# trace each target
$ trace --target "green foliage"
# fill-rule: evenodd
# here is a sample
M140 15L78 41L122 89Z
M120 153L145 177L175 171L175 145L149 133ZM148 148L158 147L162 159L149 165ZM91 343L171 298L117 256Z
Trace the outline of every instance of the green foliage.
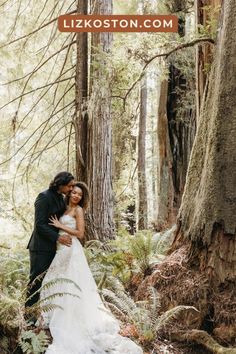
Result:
M157 249L159 254L161 255L165 255L170 247L171 244L176 230L176 225L173 226L173 227L163 232L159 232L153 235L153 237L156 243L156 249Z
M157 331L161 331L162 329L166 329L167 326L174 320L178 319L184 311L185 312L191 310L198 312L198 311L195 307L191 306L187 306L179 305L163 313L154 324L155 330Z
M202 7L202 11L206 12L205 13L206 20L204 25L200 24L198 26L198 31L200 35L201 36L205 37L209 37L215 40L216 39L218 24L219 14L221 9L221 5L216 6L212 5L207 5Z
M17 245L13 248L6 248L0 247L0 261L2 269L0 276L0 288L1 290L5 289L6 294L10 294L14 293L15 289L23 286L26 284L28 276L28 271L27 273L29 261L28 252L24 249L20 248L19 249Z
M158 245L162 247L161 243L154 239L151 231L141 231L132 236L125 229L121 228L117 237L116 240L111 241L106 244L104 244L97 240L93 241L89 241L86 245L85 251L93 274L98 284L100 283L105 274L104 286L107 286L109 277L117 277L124 285L128 286L131 278L134 273L140 272L144 276L151 268L152 264L158 263L163 256L159 252Z
M26 250L17 247L12 249L4 248L0 248L0 260L1 264L0 285L0 325L4 328L15 329L19 328L20 323L22 323L23 315L24 301L28 276L28 257L26 257Z
M21 317L20 318L20 313L21 305L20 301L15 298L1 294L0 295L0 325L4 327L14 328L18 328Z
M152 287L147 288L147 292L149 295L148 300L136 302L127 294L121 282L116 279L111 281L109 284L109 289L103 289L102 294L110 308L123 319L125 318L126 322L134 324L138 330L139 336L143 338L148 342L153 342L164 330L167 334L169 328L172 326L172 322L177 320L182 314L184 312L191 310L197 311L197 309L191 306L177 306L167 311L160 315L160 298L156 289Z
M97 240L88 242L85 249L90 265L92 271L98 283L102 296L109 307L120 320L126 323L132 323L137 329L140 336L150 343L155 340L159 331L171 325L171 321L180 316L181 312L188 309L188 307L177 307L168 311L164 314L160 316L160 297L156 289L151 287L147 290L148 296L148 300L136 302L133 300L128 291L130 277L137 271L144 273L151 267L153 263L158 262L162 259L168 247L170 238L174 230L172 229L164 234L158 233L154 238L150 231L145 231L139 232L132 236L128 234L126 230L121 228L117 240L104 244Z
M0 350L3 350L3 352L5 354L5 353L9 353L8 349L9 345L9 341L10 341L8 337L6 336L1 336L0 339Z
M17 243L14 247L10 248L6 243L6 247L0 247L0 254L1 269L0 280L0 328L3 328L6 333L18 333L19 339L19 344L24 353L43 353L48 344L48 338L44 332L35 333L30 328L31 322L25 320L24 316L26 312L28 319L32 316L36 316L36 318L40 316L41 311L49 312L56 308L61 307L53 303L56 298L64 296L72 296L79 297L79 295L74 293L73 288L80 292L80 289L78 285L69 279L63 278L59 278L44 284L41 290L45 290L52 289L56 284L65 283L71 285L72 291L64 292L57 291L42 299L36 304L25 311L24 305L26 298L26 292L29 273L29 262L28 251ZM10 343L5 343L7 347ZM1 341L1 346L3 346L2 339Z
M22 331L22 332L19 339L19 344L23 352L24 353L29 354L33 354L31 353L37 354L44 353L47 348L49 344L49 338L44 331L40 331L39 333L35 333L35 332L31 330L26 330L28 331Z
M154 241L152 232L147 230L146 231L144 230L145 231L140 231L136 233L133 237L130 237L129 242L129 247L130 253L133 257L135 261L135 263L141 271L145 274L146 271L149 270L151 262L157 250L156 247L156 242Z

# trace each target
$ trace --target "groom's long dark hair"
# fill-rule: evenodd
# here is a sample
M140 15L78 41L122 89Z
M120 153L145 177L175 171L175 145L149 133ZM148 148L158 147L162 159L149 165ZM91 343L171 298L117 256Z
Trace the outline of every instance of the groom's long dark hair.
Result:
M49 190L50 189L54 191L58 191L59 187L63 185L67 185L71 180L74 180L74 178L72 174L68 172L64 171L59 173L58 173L51 182L49 186Z

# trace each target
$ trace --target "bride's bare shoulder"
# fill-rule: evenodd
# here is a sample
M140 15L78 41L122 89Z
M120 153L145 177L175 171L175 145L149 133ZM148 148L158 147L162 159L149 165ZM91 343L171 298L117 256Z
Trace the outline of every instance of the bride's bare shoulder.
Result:
M81 206L77 206L76 209L76 214L78 215L82 215L83 213L83 208Z

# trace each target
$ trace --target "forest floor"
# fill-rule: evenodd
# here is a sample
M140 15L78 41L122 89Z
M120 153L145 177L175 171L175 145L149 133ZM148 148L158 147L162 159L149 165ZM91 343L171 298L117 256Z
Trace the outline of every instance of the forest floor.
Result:
M230 283L223 289L210 283L204 273L188 265L186 261L186 247L182 248L168 256L165 259L161 264L157 265L153 272L143 280L136 290L135 295L136 301L148 299L149 295L146 289L151 286L155 288L160 296L160 308L162 313L177 306L182 306L187 308L182 312L173 317L171 322L162 328L160 332L161 338L171 338L171 342L164 345L165 351L163 351L163 342L156 342L156 352L151 352L146 354L157 354L161 353L170 354L185 354L236 353L235 343L236 344L235 308L236 289Z

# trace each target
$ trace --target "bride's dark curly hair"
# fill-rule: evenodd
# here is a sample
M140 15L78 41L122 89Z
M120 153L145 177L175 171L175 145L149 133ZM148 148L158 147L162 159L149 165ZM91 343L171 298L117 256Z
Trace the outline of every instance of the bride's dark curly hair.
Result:
M83 182L78 181L74 183L73 187L79 187L81 189L83 194L81 199L79 203L77 204L80 206L85 210L86 210L89 204L89 190L87 185ZM71 192L66 197L66 199L65 200L67 205L68 205Z

